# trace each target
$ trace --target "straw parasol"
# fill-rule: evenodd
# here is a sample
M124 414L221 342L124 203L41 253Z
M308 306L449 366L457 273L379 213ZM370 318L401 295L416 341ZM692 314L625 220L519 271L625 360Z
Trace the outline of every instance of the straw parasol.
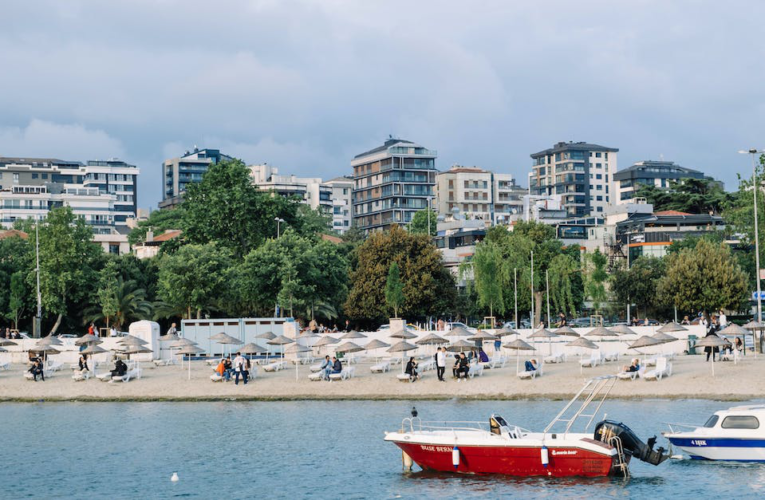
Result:
M697 347L723 348L727 346L728 342L714 334L709 334L697 341L695 345ZM714 367L715 363L715 357L713 354L712 365L712 372L713 378L715 375Z
M437 345L448 344L449 342L448 340L434 333L431 333L421 339L420 339L415 342L418 345Z
M459 327L454 328L444 335L446 336L450 336L467 337L473 335L470 331L465 328L461 326L457 326Z
M496 336L501 337L513 335L519 335L519 333L511 328L505 327L501 329L494 333Z
M157 338L160 342L167 341L175 341L179 339L180 338L177 334L173 333L168 333L166 334L161 336Z
M272 340L272 339L276 338L276 336L273 332L269 331L260 334L256 336L256 338L260 338L268 340Z
M398 330L390 334L391 339L392 338L396 338L406 340L417 338L417 335L412 333L408 330L405 327L404 329ZM345 338L344 336L343 339Z
M597 326L584 335L586 336L599 337L616 337L619 335L602 326Z
M595 349L599 349L599 346L590 340L583 337L579 337L572 341L565 344L564 347L575 347L592 350ZM581 362L582 356L582 352L580 352L580 373L583 373L583 366Z
M136 337L131 335L127 335L123 337L118 341L123 345L146 345L149 343L144 340L138 337Z
M663 343L663 341L647 335L643 335L634 342L627 348L632 349L637 349L654 346ZM658 333L663 333L662 331Z
M169 346L171 350L176 349L182 349L188 346L197 346L196 342L190 340L186 338L179 338L171 343ZM181 370L183 367L183 356L181 356ZM176 354L182 354L179 350Z
M560 336L545 328L543 328L533 333L527 338L531 339L544 338L548 338L548 343L549 353L550 355L552 350L551 345L551 339L559 337Z
M404 354L405 352L418 349L418 347L409 343L404 340L402 340L392 345L388 350L387 348L387 352L395 353L396 352L402 352L402 374L405 370L404 361Z
M487 332L481 330L467 339L467 340L472 341L494 341L498 339L498 337Z
M579 337L580 335L571 328L567 326L563 326L553 331L556 335L562 336L566 336Z
M470 342L466 340L460 340L453 343L446 348L449 352L463 352L472 350L476 348L475 344L474 342Z
M339 339L335 338L331 336L322 336L314 345L314 347L321 347L335 344L339 342Z
M79 346L94 343L99 344L103 341L98 337L92 334L87 334L75 340L75 345Z
M352 342L348 341L334 348L335 353L350 353L362 351L364 350L364 348Z
M101 347L95 342L91 342L79 353L93 356L91 355L105 353L109 352L108 350ZM94 359L92 364L93 370L93 376L96 377L96 363Z
M610 328L611 331L618 334L625 335L635 335L637 334L626 325L620 324L621 325L616 325Z
M214 335L209 338L219 344L224 345L241 345L245 343L239 339L229 335L224 332L219 333ZM229 355L230 353L230 347L229 349Z
M198 354L204 352L201 348L197 346L192 343L181 347L178 352L179 354L184 355L189 355L188 372L188 380L190 380L191 369L191 355Z
M250 355L250 359L252 358L252 354L256 354L260 352L264 352L268 350L267 349L255 343L248 343L238 349L239 353Z
M684 327L676 322L672 322L668 323L658 329L657 331L663 333L669 333L674 332L687 331L687 328Z
M521 350L535 350L535 348L521 339L517 339L503 345L504 348L516 350L517 361L516 365L516 369L517 375L519 372L519 359Z
M291 339L283 335L278 336L266 341L266 344L271 345L276 345L285 346L283 345L294 343L296 339ZM282 359L284 359L284 355L285 353L283 349L282 354Z
M29 352L35 352L43 355L44 358L47 362L47 355L59 354L60 351L56 348L58 345L53 345L47 344L39 345L42 343L38 341L38 345L34 346L35 347L29 349Z
M363 348L367 351L374 349L377 349L390 347L390 344L387 343L380 340L375 339L366 344L367 345Z
M13 345L17 345L17 343L11 340L0 338L0 346L6 346Z
M47 335L49 336L44 337L38 341L36 345L41 346L46 345L50 345L59 346L64 344L56 337L51 335Z
M340 337L339 338L339 339L344 340L367 338L367 336L357 331L353 330L351 330L351 331L347 333Z

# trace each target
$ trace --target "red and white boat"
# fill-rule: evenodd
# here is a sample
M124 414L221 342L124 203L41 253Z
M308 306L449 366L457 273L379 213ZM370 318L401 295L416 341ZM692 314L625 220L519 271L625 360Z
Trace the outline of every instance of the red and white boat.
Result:
M600 421L589 433L589 428L616 380L616 376L605 376L589 380L582 389L563 409L542 432L532 432L508 423L499 415L492 415L487 423L477 422L423 422L414 409L411 418L404 419L400 431L386 433L385 440L395 443L401 449L404 466L409 471L415 463L425 470L474 474L499 474L517 476L545 476L556 477L575 476L596 477L620 474L629 475L628 465L632 456L657 466L669 457L662 448L653 450L656 438L651 438L646 445L624 424L607 420ZM572 427L584 423L583 432L572 432Z

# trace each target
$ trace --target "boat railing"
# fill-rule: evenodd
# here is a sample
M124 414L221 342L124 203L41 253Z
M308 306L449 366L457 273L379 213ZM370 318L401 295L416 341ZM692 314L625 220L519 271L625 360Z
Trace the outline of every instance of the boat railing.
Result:
M694 430L700 427L700 425L696 424L671 423L666 423L666 424L669 428L671 433L682 432L679 430L675 431L675 427L687 429L694 429Z
M614 375L607 375L596 377L588 380L583 387L548 425L544 430L544 434L556 432L555 427L559 424L565 425L565 428L561 431L564 435L569 433L574 425L580 420L586 420L583 431L587 432L589 428L615 383L618 378ZM580 402L578 409L574 406L576 402ZM594 409L588 410L593 405Z
M407 429L411 432L420 431L431 431L435 430L444 431L464 431L489 430L489 426L486 422L468 421L427 421L423 422L419 417L403 418L402 425L402 429L406 431Z

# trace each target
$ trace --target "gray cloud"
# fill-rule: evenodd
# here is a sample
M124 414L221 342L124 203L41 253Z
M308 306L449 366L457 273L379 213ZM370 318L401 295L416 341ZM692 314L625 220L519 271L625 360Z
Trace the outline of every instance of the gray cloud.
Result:
M438 150L440 169L458 162L515 174L524 185L530 163L529 154L560 140L586 140L621 148L620 166L639 160L663 157L716 175L734 189L736 171L746 172L748 162L735 153L740 148L765 145L762 129L765 107L761 98L765 70L758 63L765 56L759 26L765 6L757 1L736 3L736 8L710 1L473 2L431 1L217 1L180 0L113 2L6 1L0 21L0 66L7 70L0 82L0 154L26 156L50 155L74 159L119 156L142 167L140 205L155 205L160 196L160 161L194 146L218 147L251 163L267 162L279 166L282 172L329 177L350 173L350 157L381 142L390 132Z

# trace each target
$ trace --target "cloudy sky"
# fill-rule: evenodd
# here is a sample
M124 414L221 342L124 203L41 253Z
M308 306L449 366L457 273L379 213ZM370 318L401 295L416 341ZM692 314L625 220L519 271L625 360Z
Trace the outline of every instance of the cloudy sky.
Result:
M765 43L762 33L765 3L757 1L538 1L260 0L50 1L6 0L0 10L0 156L48 156L77 160L118 157L140 165L139 206L150 207L160 201L160 162L195 146L217 148L251 163L269 162L285 172L329 178L350 173L350 157L380 144L389 133L439 151L438 168L447 169L451 164L474 165L516 175L525 187L531 154L562 140L587 141L620 148L620 168L639 160L665 158L723 179L730 190L736 188L736 173L748 171L748 159L736 153L738 149L765 145Z

